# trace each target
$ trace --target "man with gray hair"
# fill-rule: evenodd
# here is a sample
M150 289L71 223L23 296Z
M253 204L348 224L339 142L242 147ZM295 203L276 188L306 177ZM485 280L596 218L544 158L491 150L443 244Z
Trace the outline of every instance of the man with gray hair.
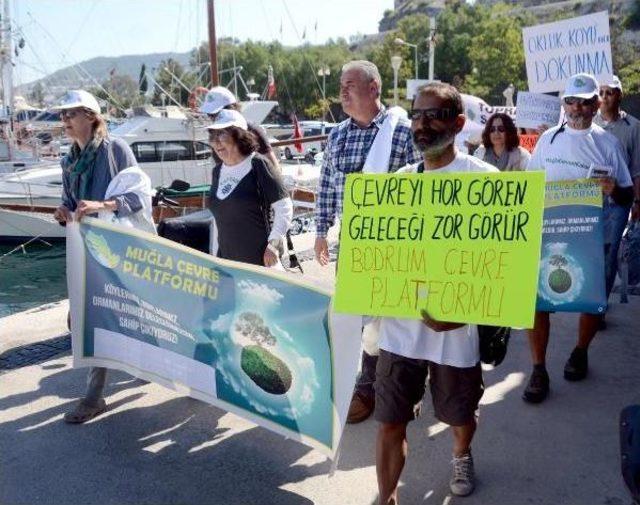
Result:
M414 147L409 120L386 109L381 102L381 79L377 67L369 61L357 60L346 63L343 67L340 82L340 97L343 110L349 117L331 131L325 148L316 203L316 230L315 253L317 261L323 266L329 263L327 232L341 214L346 174L358 172L395 172L401 167L421 160L421 153ZM374 407L374 396L373 385L378 354L375 324L366 326L364 334L365 348L362 357L361 373L358 379L349 410L347 422L354 423L363 421L371 415Z

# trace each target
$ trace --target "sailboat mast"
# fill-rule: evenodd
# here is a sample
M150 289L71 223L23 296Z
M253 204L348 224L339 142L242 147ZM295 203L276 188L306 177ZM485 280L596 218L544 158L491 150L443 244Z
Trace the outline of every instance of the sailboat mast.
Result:
M208 22L209 42L210 64L210 68L212 87L219 85L217 66L217 55L216 38L215 23L214 0L207 0L208 10Z
M11 59L12 55L12 45L9 0L4 0L3 7L2 21L0 25L1 38L0 53L2 72L3 96L3 102L4 106L2 115L11 118L13 106L13 85L12 74L13 72Z

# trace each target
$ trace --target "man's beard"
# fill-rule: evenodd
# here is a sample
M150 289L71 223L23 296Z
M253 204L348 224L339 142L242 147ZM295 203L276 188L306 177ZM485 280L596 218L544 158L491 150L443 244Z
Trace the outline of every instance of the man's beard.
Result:
M414 132L413 135L414 142L419 149L428 157L436 157L442 154L450 145L454 143L456 132L454 131L446 130L442 132L437 132L430 129L421 129Z
M586 114L572 113L565 113L569 127L576 129L585 129L589 127L593 119L593 115Z

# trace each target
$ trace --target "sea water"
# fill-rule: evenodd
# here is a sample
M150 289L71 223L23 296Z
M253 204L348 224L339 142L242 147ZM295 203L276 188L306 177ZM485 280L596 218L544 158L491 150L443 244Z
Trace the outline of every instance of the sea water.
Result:
M0 318L44 304L61 300L67 298L65 254L66 249L64 244L47 245L43 243L32 243L6 256L16 245L0 245Z

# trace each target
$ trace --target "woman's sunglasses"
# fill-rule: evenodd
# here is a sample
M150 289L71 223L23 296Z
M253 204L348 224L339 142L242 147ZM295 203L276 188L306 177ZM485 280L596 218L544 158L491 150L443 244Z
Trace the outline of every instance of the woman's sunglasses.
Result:
M489 130L490 133L504 133L506 130L504 126L502 125L494 125L496 126L492 126Z
M69 109L65 110L61 110L60 115L61 119L72 119L74 118L82 112L86 113L88 112L84 109Z
M615 92L614 90L601 90L600 89L599 94L602 97L606 96L607 97L612 96L616 93Z
M229 133L227 131L223 130L209 130L209 140L212 141L218 141L225 137L227 137Z

